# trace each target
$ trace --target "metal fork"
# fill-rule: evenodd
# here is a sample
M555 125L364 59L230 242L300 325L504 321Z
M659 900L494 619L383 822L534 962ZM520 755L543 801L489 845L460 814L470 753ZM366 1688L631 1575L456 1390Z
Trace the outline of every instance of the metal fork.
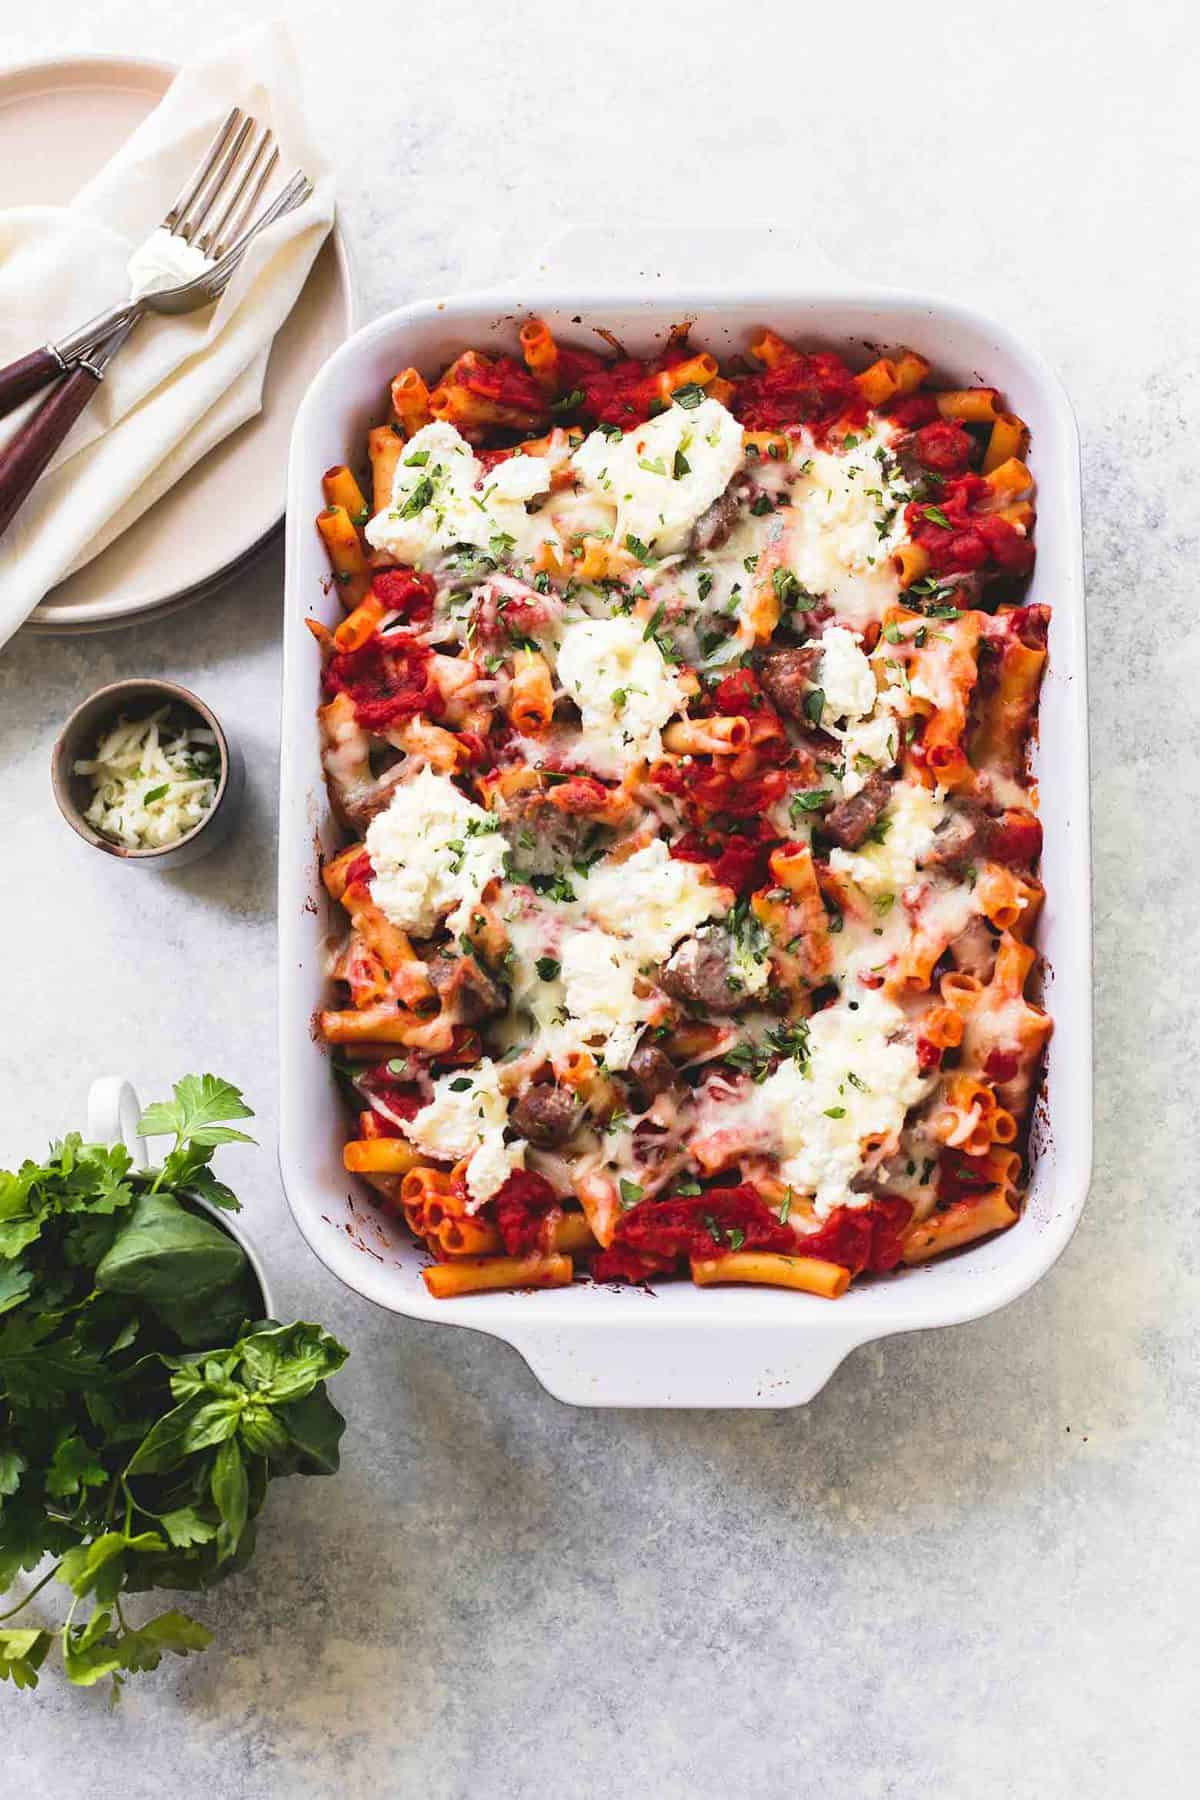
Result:
M256 124L255 119L233 106L157 229L176 236L217 262L244 230L279 159L270 128L262 128L243 162L242 157ZM95 350L127 317L132 300L103 312L66 337L47 345L0 370L0 417ZM207 222L222 199L211 228Z
M163 224L215 259L204 273L178 286L142 295L99 315L71 336L0 371L0 415L52 379L58 385L0 454L0 537L6 529L71 427L93 397L112 359L146 311L176 315L197 310L219 299L253 239L270 224L305 201L313 188L302 172L295 173L265 209L247 225L278 159L277 149L263 161L272 136L264 130L240 170L239 159L255 122L234 108ZM206 223L220 201L212 227Z

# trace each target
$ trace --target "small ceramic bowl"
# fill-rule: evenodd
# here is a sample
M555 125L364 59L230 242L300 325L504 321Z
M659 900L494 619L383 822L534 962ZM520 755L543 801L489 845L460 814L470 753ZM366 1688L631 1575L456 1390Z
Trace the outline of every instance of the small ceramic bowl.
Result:
M61 813L73 830L93 847L118 860L166 870L184 867L217 848L228 836L236 817L244 785L244 761L207 705L187 689L167 681L147 678L126 680L103 687L81 703L69 717L54 745L51 771L54 794ZM75 761L91 757L100 739L122 715L132 720L149 714L168 704L177 712L190 713L213 733L219 759L217 791L209 811L190 831L167 845L132 850L111 840L95 829L84 815L94 796L89 777L75 773Z

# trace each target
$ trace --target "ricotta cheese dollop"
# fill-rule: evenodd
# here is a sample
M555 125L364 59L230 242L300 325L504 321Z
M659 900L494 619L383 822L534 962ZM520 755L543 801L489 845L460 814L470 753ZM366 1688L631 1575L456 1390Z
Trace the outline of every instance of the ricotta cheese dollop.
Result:
M850 1184L862 1166L862 1140L873 1133L889 1137L900 1132L908 1109L924 1097L931 1082L920 1075L915 1044L901 1009L875 989L855 988L851 996L815 1014L809 1022L809 1057L806 1065L788 1059L758 1088L753 1105L766 1125L777 1133L781 1178L804 1193L813 1194L816 1214L823 1219L838 1206L866 1204L871 1195L853 1193Z
M684 549L694 523L726 489L743 456L742 427L718 401L707 399L690 408L675 404L656 418L614 437L595 430L570 460L583 488L615 508L614 540L622 546L630 536L650 549L669 554Z
M433 565L455 544L467 544L490 551L502 562L534 555L539 545L557 537L551 520L528 512L526 505L549 491L552 469L546 459L522 455L511 456L486 473L470 445L449 422L437 420L419 430L406 444L397 463L389 505L368 522L365 533L370 544L421 570Z
M514 1168L523 1166L525 1145L521 1139L509 1145L503 1138L508 1116L507 1100L500 1088L497 1064L486 1056L471 1070L454 1070L433 1082L433 1099L402 1126L416 1148L439 1160L457 1162L467 1159L466 1180L470 1200L466 1210L473 1212L500 1189Z
M656 759L662 752L661 729L687 702L677 675L639 619L624 614L609 618L580 621L567 626L557 653L557 675L561 685L580 710L583 730L577 754L600 774L618 775L633 762Z
M464 796L448 778L425 768L395 789L388 806L370 822L365 841L374 872L370 888L372 898L391 922L421 938L431 935L443 915L451 932L466 930L472 909L487 882L503 872L506 845L493 815Z

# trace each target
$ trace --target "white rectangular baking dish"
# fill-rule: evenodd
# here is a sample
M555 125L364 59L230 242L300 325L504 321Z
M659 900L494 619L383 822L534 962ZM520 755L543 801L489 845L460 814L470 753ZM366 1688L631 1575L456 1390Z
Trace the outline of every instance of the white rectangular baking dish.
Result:
M480 1329L514 1344L551 1394L574 1404L628 1406L785 1406L811 1400L851 1349L872 1339L981 1317L1019 1296L1053 1265L1072 1233L1087 1195L1092 1137L1089 814L1084 603L1077 431L1065 390L1042 359L1002 327L959 305L823 279L821 285L755 291L750 299L690 291L539 291L469 296L408 306L366 326L333 355L310 388L295 421L289 473L279 856L281 1171L292 1214L317 1257L353 1290L401 1314ZM836 348L864 366L877 346L909 345L930 359L943 385L996 384L1032 429L1031 461L1039 486L1038 556L1031 597L1054 608L1037 759L1041 773L1047 900L1039 940L1047 962L1046 1001L1055 1018L1046 1085L1036 1118L1033 1176L1024 1218L1006 1234L937 1263L853 1287L840 1302L761 1288L698 1288L683 1280L648 1291L578 1283L568 1289L434 1301L418 1277L424 1254L378 1214L341 1166L346 1119L311 1018L324 999L322 946L328 918L317 865L318 847L335 845L325 798L315 717L319 663L302 618L341 616L312 519L321 504L320 475L331 463L361 464L366 430L379 419L391 376L406 364L436 372L464 347L516 349L515 326L532 311L567 341L591 342L590 326L605 326L634 354L651 353L677 319L694 319L693 342L722 356L744 348L753 327L766 324L806 346Z

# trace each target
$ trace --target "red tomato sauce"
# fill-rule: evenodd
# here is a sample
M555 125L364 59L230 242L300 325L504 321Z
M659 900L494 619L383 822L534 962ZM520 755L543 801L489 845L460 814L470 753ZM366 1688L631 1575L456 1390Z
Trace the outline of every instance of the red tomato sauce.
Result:
M912 1217L913 1208L907 1200L895 1195L879 1195L862 1208L838 1207L816 1232L793 1242L792 1252L842 1265L856 1275L864 1271L886 1271L895 1268L901 1257L904 1233Z
M800 422L806 424L818 442L836 420L852 426L865 424L869 408L847 365L833 353L819 352L812 355L797 354L795 358L737 383L731 407L748 430L780 430Z
M780 1222L752 1186L744 1184L735 1187L713 1188L701 1195L639 1202L618 1220L611 1249L600 1253L592 1269L598 1280L630 1279L628 1253L646 1256L667 1267L682 1257L708 1258L733 1248L795 1253L795 1234ZM643 1279L645 1268L634 1279Z
M395 612L408 623L417 624L425 623L432 617L436 587L433 577L410 569L401 569L377 571L372 580L372 594L390 612Z
M393 639L375 634L358 650L334 654L322 674L322 685L327 698L345 692L354 704L357 721L367 731L380 732L399 719L422 713L438 718L443 710L442 697L428 670L431 652L424 646L402 638Z
M495 1220L507 1254L511 1256L529 1254L543 1247L548 1214L559 1209L559 1202L552 1187L543 1177L531 1171L517 1169L509 1176L492 1200Z
M905 509L905 520L911 539L928 552L931 572L936 576L971 572L989 565L1009 575L1025 575L1033 565L1034 545L1011 523L995 514L977 511L980 505L991 501L992 489L982 477L968 473L947 480L936 504L912 501Z

